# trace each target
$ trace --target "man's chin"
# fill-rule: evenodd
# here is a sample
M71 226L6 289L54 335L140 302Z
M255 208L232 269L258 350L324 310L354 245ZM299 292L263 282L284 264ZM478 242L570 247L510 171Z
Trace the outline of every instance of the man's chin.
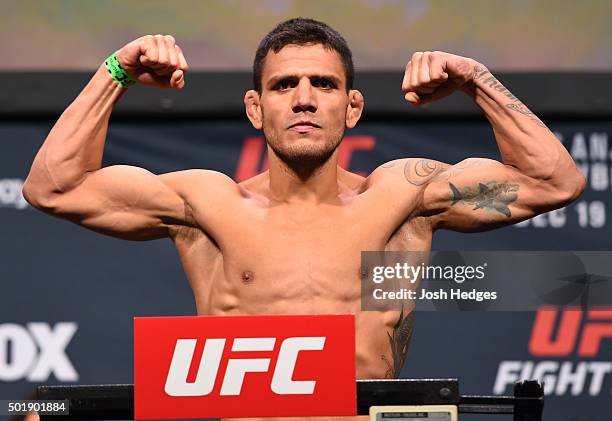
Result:
M272 148L277 156L284 162L291 166L303 164L308 165L321 165L327 161L332 155L336 148L323 148L318 145L300 145L303 147L295 148L297 147L289 148Z

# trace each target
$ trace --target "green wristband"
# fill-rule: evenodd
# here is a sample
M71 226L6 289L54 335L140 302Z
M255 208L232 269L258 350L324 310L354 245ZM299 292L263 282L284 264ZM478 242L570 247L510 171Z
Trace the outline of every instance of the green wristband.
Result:
M121 66L117 58L115 53L114 53L106 59L105 64L108 71L112 79L116 81L120 86L126 88L136 83L136 82Z

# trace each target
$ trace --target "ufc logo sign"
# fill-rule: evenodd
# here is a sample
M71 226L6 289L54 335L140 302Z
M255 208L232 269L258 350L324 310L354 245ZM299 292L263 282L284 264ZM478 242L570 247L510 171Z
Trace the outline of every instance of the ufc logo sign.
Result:
M265 417L356 416L355 343L355 315L284 315L280 316L226 316L135 318L134 325L134 419L231 418Z
M202 396L209 395L213 390L217 377L221 360L225 347L226 339L207 339L205 343L202 358L195 382L188 383L187 378L195 350L197 339L178 339L176 345L165 386L165 392L171 396ZM299 352L306 351L323 350L326 337L293 337L286 339L282 342L274 370L270 387L273 392L280 395L303 394L312 394L317 383L313 380L296 381L292 379ZM229 358L219 396L236 396L240 394L246 373L253 372L267 372L270 367L271 358ZM276 338L235 338L231 350L235 352L248 351L273 351L276 343Z
M529 343L529 350L532 355L539 356L557 357L570 355L574 349L579 357L593 357L597 355L603 340L612 338L612 309L591 310L584 312L578 309L567 309L560 311L555 308L548 307L538 310ZM558 319L558 326L555 333L555 325Z

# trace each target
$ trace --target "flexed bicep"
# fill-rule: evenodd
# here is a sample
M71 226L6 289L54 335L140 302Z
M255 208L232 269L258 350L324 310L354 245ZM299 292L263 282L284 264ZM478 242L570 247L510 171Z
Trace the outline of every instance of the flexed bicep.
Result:
M144 240L160 238L168 236L168 227L187 222L186 206L179 194L170 187L165 180L180 177L180 172L158 176L142 168L120 165L103 168L91 173L75 188L57 196L48 203L38 208L98 232L117 237L132 240Z
M424 187L422 199L421 212L430 216L434 227L468 232L486 230L512 224L559 207L572 199L563 197L564 191L551 182L526 176L515 168L494 160L482 158L471 158L454 165L428 162L430 168L436 167L437 171L428 178Z

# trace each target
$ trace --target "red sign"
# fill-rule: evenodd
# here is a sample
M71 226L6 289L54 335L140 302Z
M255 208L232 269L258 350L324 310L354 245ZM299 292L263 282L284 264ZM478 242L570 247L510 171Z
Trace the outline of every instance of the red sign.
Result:
M584 312L577 308L567 308L560 312L554 307L543 307L538 310L534 323L529 344L529 350L532 355L542 357L556 357L569 356L575 349L579 357L595 357L599 352L602 340L612 338L612 308L604 308L594 309ZM558 312L561 315L555 335L555 327ZM583 324L581 336L579 335L581 323Z
M354 315L311 315L285 316L174 317L134 318L134 397L135 419L267 417L318 416L356 416L355 333Z

